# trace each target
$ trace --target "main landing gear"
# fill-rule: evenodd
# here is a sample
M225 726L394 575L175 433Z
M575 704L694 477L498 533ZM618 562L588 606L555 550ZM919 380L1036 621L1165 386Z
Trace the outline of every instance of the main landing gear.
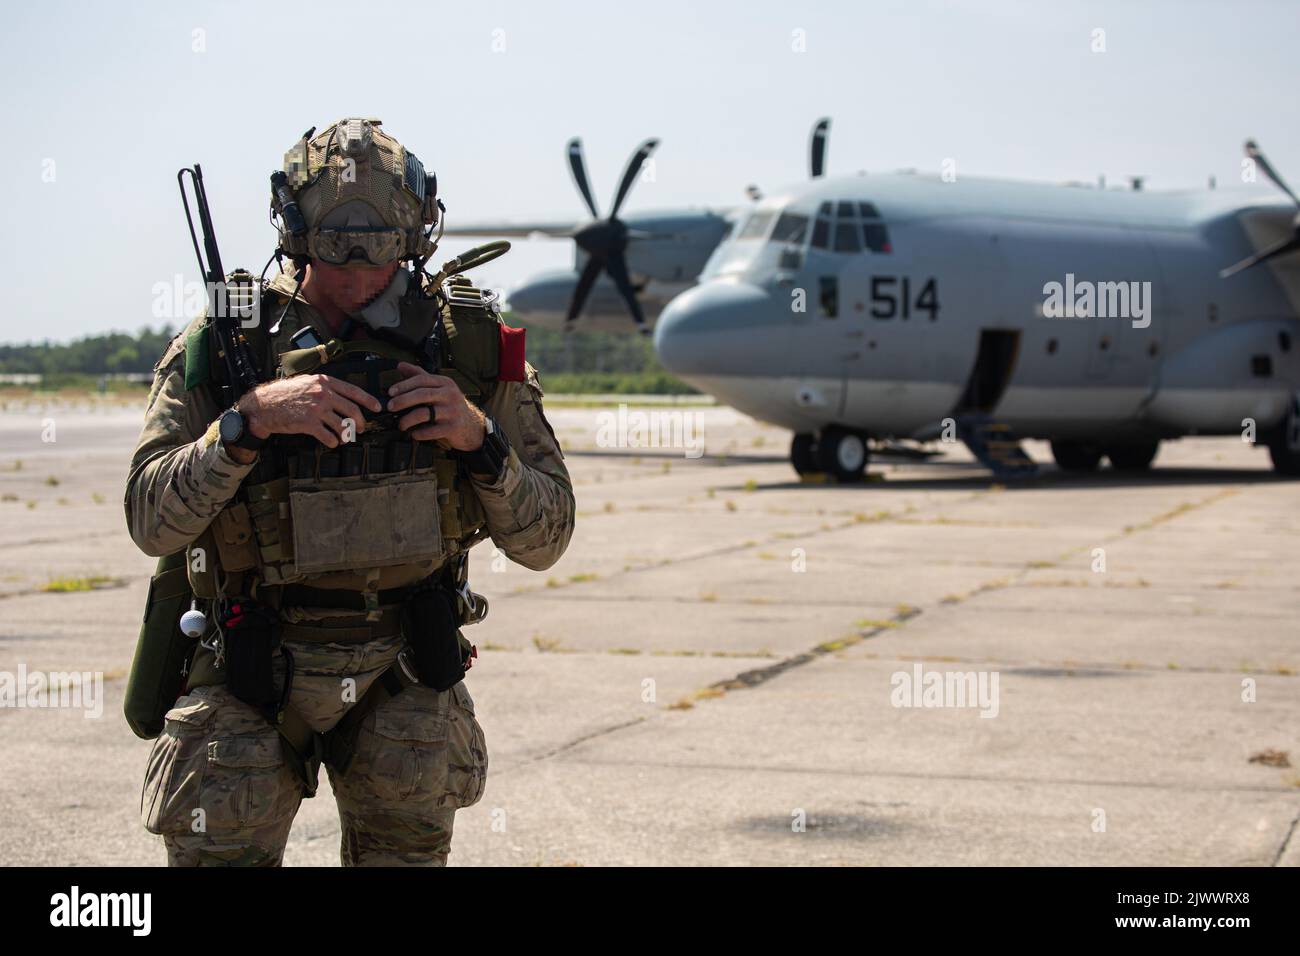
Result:
M1149 469L1158 451L1159 441L1136 442L1110 445L1071 441L1051 441L1051 449L1056 463L1062 470L1079 473L1093 472L1097 470L1103 457L1108 458L1114 470L1124 472L1141 472Z

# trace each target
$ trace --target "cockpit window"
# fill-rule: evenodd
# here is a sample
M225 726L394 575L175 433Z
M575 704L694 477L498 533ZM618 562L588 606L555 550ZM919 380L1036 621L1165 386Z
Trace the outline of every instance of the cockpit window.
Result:
M886 224L882 221L878 208L871 202L846 200L821 203L813 228L810 245L814 248L849 254L859 253L866 249L873 253L888 253L892 251Z
M761 239L765 234L774 217L774 213L761 211L753 214L738 235L736 239Z
M863 222L863 243L872 253L887 253L892 252L887 231L883 223L875 222Z
M808 216L787 212L781 214L771 235L771 241L798 244L803 242L809 219Z
M811 242L812 248L825 249L829 249L830 223L830 219L819 216L814 223L812 234Z
M859 235L859 225L855 222L841 220L836 224L834 252L860 253L862 247Z

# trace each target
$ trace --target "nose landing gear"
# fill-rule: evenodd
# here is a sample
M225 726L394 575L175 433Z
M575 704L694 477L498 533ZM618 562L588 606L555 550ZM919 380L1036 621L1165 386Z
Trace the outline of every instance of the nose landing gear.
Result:
M869 454L865 438L859 433L836 426L829 426L816 435L809 433L799 433L794 436L791 447L791 463L798 474L802 476L818 473L826 474L839 483L851 483L863 481Z

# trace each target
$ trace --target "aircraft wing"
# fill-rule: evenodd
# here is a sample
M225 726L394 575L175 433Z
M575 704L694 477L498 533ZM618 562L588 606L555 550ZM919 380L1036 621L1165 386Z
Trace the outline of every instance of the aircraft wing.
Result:
M570 221L568 222L522 222L473 223L462 225L448 225L443 234L449 236L515 237L525 238L535 234L539 234L556 238L571 238L574 231L581 224Z

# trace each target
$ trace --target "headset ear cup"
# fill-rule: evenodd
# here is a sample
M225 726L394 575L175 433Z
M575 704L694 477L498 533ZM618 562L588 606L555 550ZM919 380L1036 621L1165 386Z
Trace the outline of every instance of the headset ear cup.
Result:
M429 189L426 193L424 200L422 214L423 222L428 226L436 225L439 217L440 204L437 199L436 186L436 176L431 176L428 182Z

